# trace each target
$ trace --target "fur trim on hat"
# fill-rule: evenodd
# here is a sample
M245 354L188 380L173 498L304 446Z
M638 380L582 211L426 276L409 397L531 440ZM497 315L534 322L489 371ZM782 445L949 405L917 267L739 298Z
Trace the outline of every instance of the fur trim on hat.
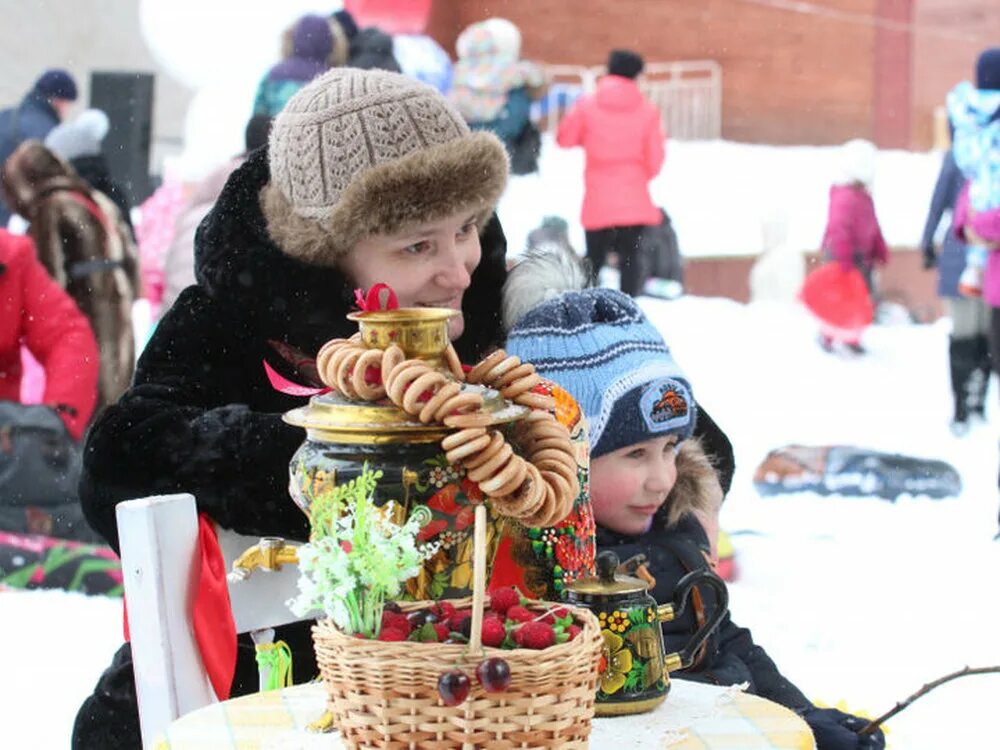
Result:
M270 182L262 191L261 204L270 236L286 255L314 265L333 266L364 237L397 233L406 227L447 217L465 208L475 211L480 228L484 227L507 183L508 157L500 141L492 133L476 132L445 143L412 152L398 159L380 164L358 174L342 193L329 215L317 221L299 216L278 188Z
M700 440L694 438L683 441L680 445L676 459L676 481L665 502L657 512L658 519L666 529L676 525L685 514L699 512L711 515L717 511L722 502L723 494L716 472L711 460L702 447Z
M508 332L529 312L542 303L555 298L567 291L578 291L587 287L590 280L589 264L570 247L556 242L549 242L536 247L529 247L510 271L503 290L502 307L504 327Z

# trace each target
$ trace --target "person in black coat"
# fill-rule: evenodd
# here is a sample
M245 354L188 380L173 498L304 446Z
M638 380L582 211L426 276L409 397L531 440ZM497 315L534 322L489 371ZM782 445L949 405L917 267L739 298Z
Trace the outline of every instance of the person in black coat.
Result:
M35 82L30 90L17 106L0 111L0 168L21 143L30 139L44 140L47 134L64 119L78 95L76 82L67 71L60 69L51 69L45 71ZM0 194L0 227L6 227L12 213L4 198Z
M542 303L524 315L510 330L506 351L533 363L540 374L564 387L578 402L590 426L590 486L599 553L613 549L621 561L642 554L655 583L651 593L658 602L672 602L676 585L686 573L711 567L718 530L718 513L725 493L708 451L695 434L701 414L688 383L660 335L629 296L611 289L569 291ZM727 614L691 666L677 676L722 685L748 684L749 692L786 706L802 716L814 733L818 750L876 750L885 746L881 731L862 738L858 733L868 722L838 710L818 708L780 672L766 652L753 641L750 631L737 626ZM701 608L696 602L681 617L662 625L667 652L682 650L699 625L699 614L709 617L717 605L710 589L698 586Z
M246 535L307 539L308 520L287 495L289 459L305 438L301 430L283 423L280 414L303 403L271 388L262 362L298 383L310 383L309 360L327 340L352 334L356 326L344 317L354 306L354 290L382 281L395 288L401 306L451 306L461 310L448 329L462 361L473 362L501 343L500 294L506 273L504 235L493 210L506 182L507 157L495 136L473 132L434 89L397 74L344 68L329 71L296 93L273 124L268 146L252 153L232 175L195 239L197 285L185 289L161 321L138 362L133 387L97 421L87 437L81 498L87 519L117 551L116 504L126 499L175 492L192 492L200 510L221 526ZM138 748L140 741L129 645L122 647L77 716L73 748ZM291 645L296 681L306 681L317 673L308 623L279 628L276 637ZM256 691L258 679L252 643L241 637L232 695Z
M953 152L949 149L944 155L926 219L921 242L925 269L938 268L938 292L953 323L949 341L949 358L951 382L954 403L951 429L958 436L967 434L969 416L974 415L983 418L992 365L989 343L990 309L982 297L967 297L959 293L959 279L965 269L967 248L951 226L951 219L957 199L966 181L955 160ZM939 254L934 248L939 224L948 213L948 225Z

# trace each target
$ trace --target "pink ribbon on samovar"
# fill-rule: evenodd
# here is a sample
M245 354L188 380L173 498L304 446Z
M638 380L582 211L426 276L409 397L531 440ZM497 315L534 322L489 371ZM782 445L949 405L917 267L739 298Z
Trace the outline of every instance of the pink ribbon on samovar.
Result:
M367 292L360 288L354 290L357 307L363 312L398 309L399 305L397 295L391 286L381 282L373 285ZM262 360L264 371L273 390L292 396L307 397L324 394L333 390L332 388L308 386L297 383L279 374L266 360ZM384 291L386 293L384 305L381 296Z

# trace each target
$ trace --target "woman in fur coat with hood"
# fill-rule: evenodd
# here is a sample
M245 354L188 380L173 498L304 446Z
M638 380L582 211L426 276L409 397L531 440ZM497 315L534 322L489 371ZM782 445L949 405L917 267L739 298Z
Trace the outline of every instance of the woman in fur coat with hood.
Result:
M450 307L461 311L448 328L461 360L472 363L503 342L499 300L506 273L504 235L492 211L507 181L507 158L502 145L489 133L471 133L459 114L434 89L398 74L338 67L306 86L291 99L272 126L268 147L254 151L232 175L195 238L196 285L185 289L161 320L138 363L133 387L95 423L88 437L80 497L89 522L118 550L115 505L122 500L156 494L192 492L199 510L221 526L246 535L307 539L308 520L288 496L289 459L305 438L302 430L283 423L281 414L302 404L302 399L274 390L262 362L294 382L316 385L314 357L327 340L351 335L356 326L345 317L355 306L354 290L384 281L395 289L401 306ZM125 645L79 712L73 739L76 748L139 747L139 731L130 650ZM296 680L308 680L316 671L308 622L279 628L276 637L291 645ZM258 678L252 642L241 636L231 693L237 695L257 691Z
M103 407L116 402L130 384L134 366L135 350L130 312L138 291L138 265L130 231L117 208L107 196L93 189L78 176L72 168L39 141L29 140L19 146L3 166L2 183L9 206L30 222L28 232L36 244L39 259L51 275L70 295L90 322L100 349L100 373L97 412Z

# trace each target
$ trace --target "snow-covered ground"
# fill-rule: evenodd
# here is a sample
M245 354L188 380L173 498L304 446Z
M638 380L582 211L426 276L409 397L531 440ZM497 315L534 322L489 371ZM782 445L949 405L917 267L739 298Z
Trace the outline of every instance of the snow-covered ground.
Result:
M697 395L733 439L738 462L736 481L723 509L723 525L732 533L742 575L731 588L734 621L750 628L787 676L816 700L880 714L925 682L964 665L1000 664L998 580L1000 543L991 541L997 526L997 443L994 425L979 425L961 441L948 431L947 320L932 326L875 327L866 334L870 355L849 361L821 353L813 343L813 326L805 313L794 306L742 305L721 299L685 298L670 302L642 300L692 379ZM0 641L7 644L0 690L0 747L66 748L76 709L121 641L120 601L54 592L0 592ZM802 495L765 499L757 497L751 482L754 467L770 449L790 442L851 444L948 460L960 470L966 488L959 499L904 498L894 504L881 500ZM1000 686L1000 676L969 677L938 689L890 722L890 745L903 750L996 747L999 730L993 711ZM996 419L993 394L990 418Z
M838 147L750 145L726 141L668 141L665 165L650 187L654 202L669 211L679 238L681 250L686 257L754 255L762 251L761 222L782 220L787 227L789 245L801 251L817 250L825 227L830 182L838 172ZM538 174L514 177L498 209L512 256L522 253L527 235L548 214L561 216L570 222L570 238L579 253L584 251L584 235L578 223L583 191L582 179L584 162L582 149L560 149L545 135ZM880 224L890 247L917 247L942 154L887 150L878 152L873 195Z

